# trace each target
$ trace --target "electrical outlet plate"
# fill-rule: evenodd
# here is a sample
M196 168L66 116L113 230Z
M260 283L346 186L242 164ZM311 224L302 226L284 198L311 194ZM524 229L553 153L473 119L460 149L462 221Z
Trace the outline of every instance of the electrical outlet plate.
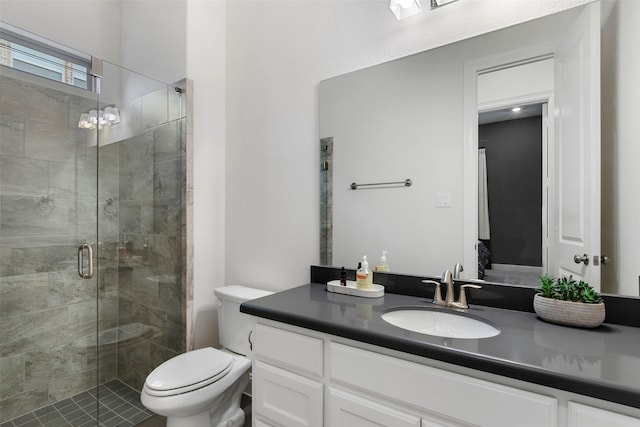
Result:
M436 208L447 208L451 207L451 193L437 193L436 196Z

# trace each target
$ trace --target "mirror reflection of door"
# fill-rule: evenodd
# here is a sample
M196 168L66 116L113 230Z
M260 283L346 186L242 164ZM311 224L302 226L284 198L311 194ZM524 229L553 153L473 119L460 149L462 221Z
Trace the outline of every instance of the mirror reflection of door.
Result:
M493 282L536 286L540 275L546 272L546 251L547 243L543 231L547 216L547 206L544 200L543 177L544 164L543 151L546 121L543 117L543 105L546 117L546 104L516 106L480 113L478 119L478 265L478 278Z
M585 7L565 36L549 53L513 58L499 62L486 61L483 68L475 64L475 79L477 94L475 112L492 111L519 104L548 103L548 111L553 112L548 121L547 144L543 144L543 158L548 164L543 173L543 191L547 214L542 216L543 253L542 262L543 272L558 277L571 275L577 280L585 280L600 292L600 71L599 4L595 3ZM473 259L478 261L478 276L483 276L481 260L482 248L478 246L478 232L466 234L475 240L467 243L466 248L474 248L475 257L470 257L471 251L465 248L465 262ZM473 144L466 159L477 159L478 137L476 125L468 121L468 126L473 125L469 140ZM476 214L476 224L466 224L466 230L478 230ZM467 189L477 188L477 177L473 177L474 186L469 180ZM509 283L515 283L515 278L509 278ZM544 236L548 236L546 249ZM467 93L471 100L475 98Z

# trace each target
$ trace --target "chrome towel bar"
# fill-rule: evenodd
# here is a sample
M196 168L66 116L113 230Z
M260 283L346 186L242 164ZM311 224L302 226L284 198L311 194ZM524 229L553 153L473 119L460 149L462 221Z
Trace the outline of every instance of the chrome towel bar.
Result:
M412 185L412 181L409 179L407 179L403 181L392 182L374 183L362 184L352 183L350 187L352 190L356 190L358 187L371 186L377 186L394 185L398 185L402 184L406 187L410 187Z

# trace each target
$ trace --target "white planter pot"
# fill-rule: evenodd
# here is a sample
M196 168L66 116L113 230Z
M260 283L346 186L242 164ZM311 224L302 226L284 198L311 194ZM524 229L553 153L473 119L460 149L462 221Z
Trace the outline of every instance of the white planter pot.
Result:
M593 304L558 300L544 297L537 293L534 297L534 309L537 315L544 320L549 322L563 325L590 328L598 327L604 321L606 313L604 302Z

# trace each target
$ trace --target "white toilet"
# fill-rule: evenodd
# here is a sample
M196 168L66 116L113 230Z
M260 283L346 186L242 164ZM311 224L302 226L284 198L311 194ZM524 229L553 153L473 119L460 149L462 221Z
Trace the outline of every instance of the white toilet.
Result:
M252 325L251 317L239 312L239 306L243 302L271 294L271 292L239 286L229 286L214 289L218 302L218 313L221 351L210 347L188 352L177 356L165 362L152 371L146 379L141 395L141 401L145 407L157 414L167 417L167 427L237 427L243 425L245 417L244 411L240 407L240 400L249 380L249 370L251 366L249 336Z

